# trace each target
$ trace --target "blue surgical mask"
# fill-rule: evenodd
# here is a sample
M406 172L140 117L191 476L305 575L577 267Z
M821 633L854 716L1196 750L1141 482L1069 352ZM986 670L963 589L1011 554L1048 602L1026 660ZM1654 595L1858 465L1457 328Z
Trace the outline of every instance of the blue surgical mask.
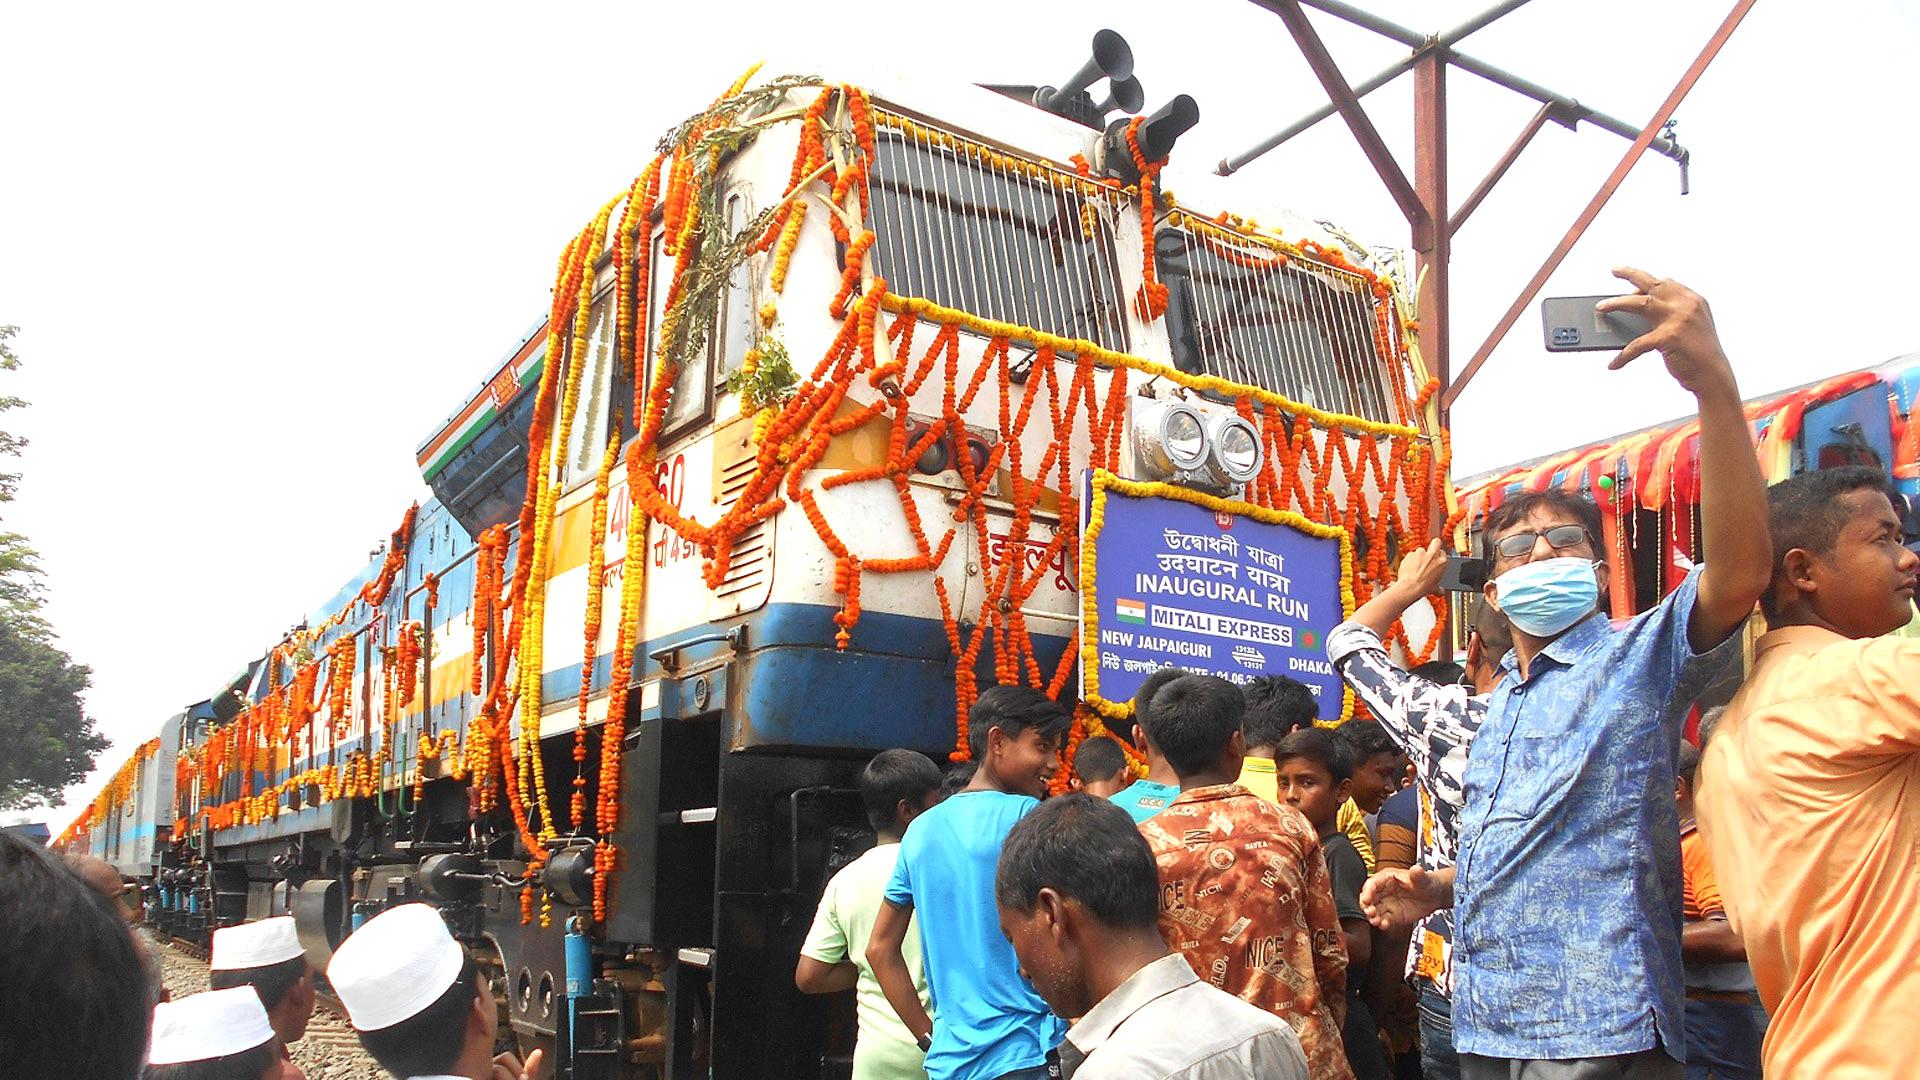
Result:
M1594 562L1584 558L1558 557L1529 562L1509 570L1495 579L1497 607L1516 628L1536 637L1551 637L1562 632L1596 609L1598 598L1598 586Z

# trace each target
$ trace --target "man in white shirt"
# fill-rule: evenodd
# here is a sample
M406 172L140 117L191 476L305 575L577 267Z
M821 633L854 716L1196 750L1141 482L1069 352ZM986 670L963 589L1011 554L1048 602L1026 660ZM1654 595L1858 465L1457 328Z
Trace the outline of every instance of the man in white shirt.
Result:
M538 1076L543 1052L535 1049L523 1066L512 1054L492 1054L498 1021L496 1004L471 955L451 935L437 910L425 904L408 902L374 916L342 942L327 966L327 974L365 1048L386 1071L408 1080L521 1080Z
M1046 801L1015 825L1003 847L995 881L1000 923L1019 959L1022 973L1059 1017L1079 1017L1059 1051L1062 1075L1069 1080L1306 1080L1309 1071L1298 1039L1284 1021L1199 979L1182 954L1170 953L1159 931L1159 874L1151 851L1126 811L1104 799L1073 793Z
M828 993L853 988L857 990L857 1036L853 1061L853 1080L908 1080L925 1077L923 1050L888 1002L865 956L872 927L900 853L900 841L911 821L939 799L942 775L928 757L910 750L896 749L878 753L862 772L859 787L868 818L877 835L877 845L838 872L827 885L796 965L795 986L806 994ZM922 969L917 927L911 927L901 948L924 1007L933 1012Z

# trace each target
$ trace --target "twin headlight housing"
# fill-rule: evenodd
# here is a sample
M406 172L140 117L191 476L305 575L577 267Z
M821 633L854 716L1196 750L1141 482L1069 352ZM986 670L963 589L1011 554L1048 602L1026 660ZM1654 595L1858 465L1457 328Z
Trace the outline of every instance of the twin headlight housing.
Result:
M1131 421L1136 465L1146 477L1219 492L1231 492L1254 480L1260 474L1264 453L1256 426L1227 407L1204 402L1169 399L1134 399Z

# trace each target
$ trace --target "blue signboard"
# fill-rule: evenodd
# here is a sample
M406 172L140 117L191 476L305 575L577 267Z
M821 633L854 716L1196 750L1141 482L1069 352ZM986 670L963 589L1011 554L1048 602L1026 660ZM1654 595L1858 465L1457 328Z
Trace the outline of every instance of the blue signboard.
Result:
M1312 688L1324 720L1339 720L1349 709L1346 687L1325 659L1324 638L1352 609L1343 571L1350 539L1344 529L1311 522L1295 514L1219 499L1190 489L1132 483L1100 470L1087 473L1082 550L1083 571L1090 568L1093 587L1082 596L1082 675L1086 696L1098 706L1123 706L1151 672L1168 665L1243 684L1260 675L1287 675Z

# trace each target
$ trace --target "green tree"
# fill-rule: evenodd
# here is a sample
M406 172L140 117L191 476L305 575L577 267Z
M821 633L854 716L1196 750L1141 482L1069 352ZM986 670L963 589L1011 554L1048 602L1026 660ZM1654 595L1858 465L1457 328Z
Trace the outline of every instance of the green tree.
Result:
M85 713L81 697L90 684L90 668L76 664L50 640L44 623L36 616L0 608L0 810L24 809L57 802L64 788L82 781L108 743Z
M0 531L0 810L18 810L57 802L64 788L82 781L108 743L85 712L81 696L90 684L90 668L77 664L54 644L52 632L41 613L44 596L37 556L23 535ZM18 369L19 362L10 345L18 327L0 324L0 372ZM27 440L0 430L0 456L18 456ZM21 474L0 472L0 504L13 500ZM16 396L0 396L0 413L25 405Z

